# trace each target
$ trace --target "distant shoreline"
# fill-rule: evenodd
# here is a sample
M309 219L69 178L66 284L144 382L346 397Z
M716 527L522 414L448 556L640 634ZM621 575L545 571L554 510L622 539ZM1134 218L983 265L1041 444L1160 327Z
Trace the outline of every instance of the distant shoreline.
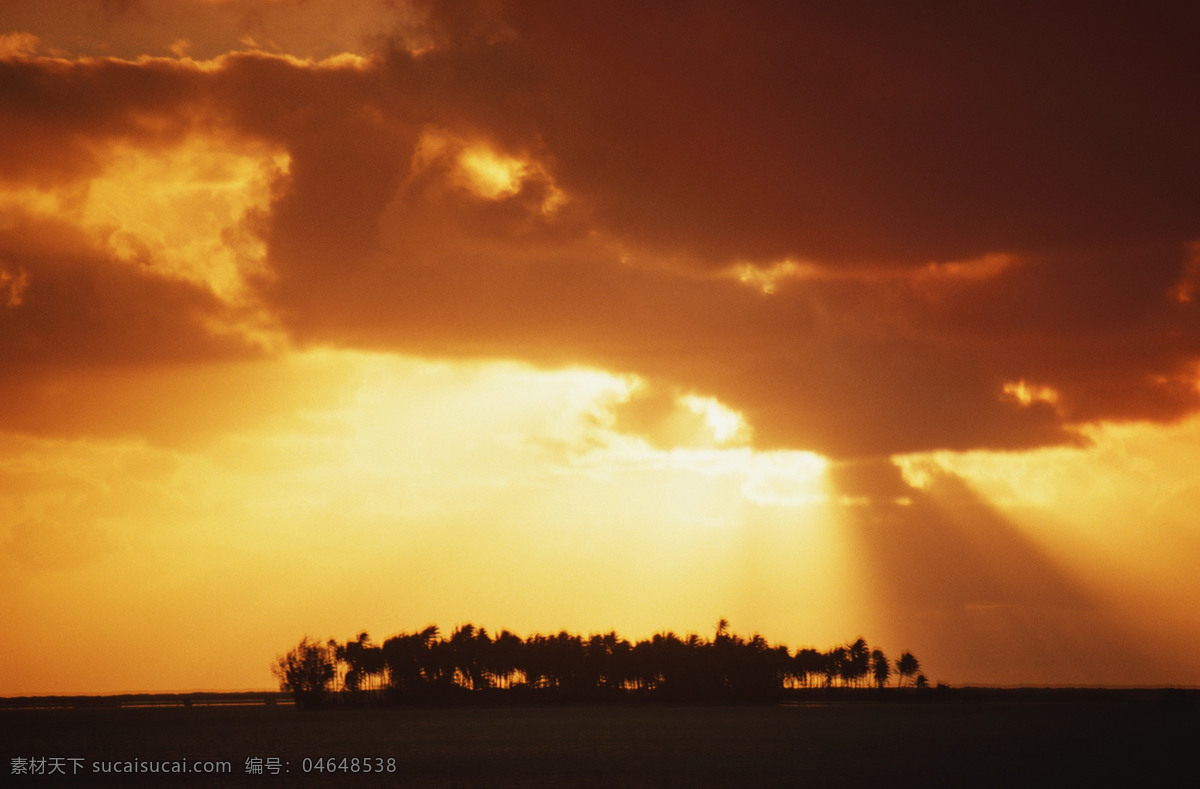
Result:
M34 708L43 709L147 707L193 706L290 705L294 703L291 694L273 690L263 691L162 693L70 694L0 697L0 709L13 709Z
M757 703L766 706L786 706L811 703L830 704L914 703L931 702L962 703L1034 703L1057 702L1083 703L1124 702L1162 703L1187 706L1200 706L1200 686L1153 686L1123 687L1087 686L1031 686L988 686L938 687L925 689L901 688L816 688L786 690L779 698ZM0 697L0 709L63 709L244 706L294 706L292 694L273 690L260 691L161 693L65 694ZM349 694L332 694L327 709L402 706L524 706L529 704L606 705L650 706L672 703L664 701L632 699L616 701L593 701L556 698L548 694L506 698L502 693L485 696L466 697L452 702L407 705L386 703L369 697L355 697ZM756 702L731 702L754 706Z

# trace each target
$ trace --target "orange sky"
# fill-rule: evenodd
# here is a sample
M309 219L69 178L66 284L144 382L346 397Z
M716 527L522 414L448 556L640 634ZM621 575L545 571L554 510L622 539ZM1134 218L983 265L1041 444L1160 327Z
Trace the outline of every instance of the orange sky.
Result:
M9 0L0 12L0 695L270 687L270 660L305 634L341 638L471 622L494 630L709 634L718 618L787 645L825 648L863 636L889 653L912 649L932 680L956 683L1200 684L1200 522L1200 107L1192 40L1198 13L1169 4L1015 6L1004 4L644 4L366 0L76 0Z

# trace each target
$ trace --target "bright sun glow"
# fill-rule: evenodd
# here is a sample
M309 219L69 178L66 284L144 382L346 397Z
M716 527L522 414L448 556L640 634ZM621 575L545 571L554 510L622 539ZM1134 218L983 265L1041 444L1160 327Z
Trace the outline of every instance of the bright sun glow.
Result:
M732 272L740 283L758 290L766 295L774 295L782 282L814 275L817 270L811 263L801 263L788 259L764 266L747 263L734 266Z
M472 186L481 196L494 200L513 195L520 191L523 182L529 171L528 166L519 159L500 155L490 149L482 147L471 147L462 151L458 158L459 166L469 179Z
M430 126L422 132L414 152L413 165L415 171L420 172L436 165L445 168L449 182L455 186L483 199L499 201L520 194L530 183L536 183L541 191L540 213L547 216L555 214L568 200L566 193L558 187L545 167L534 159L502 152L486 141L470 140L443 129Z
M1002 393L1005 398L1016 402L1022 406L1029 406L1035 403L1044 403L1052 405L1058 402L1060 396L1056 390L1048 386L1027 383L1024 379L1014 382L1005 383L1002 388Z
M712 432L713 440L718 444L724 444L749 431L744 425L742 417L739 413L726 407L714 398L702 397L694 395L688 395L681 398L681 402L694 413L702 416L706 425Z
M714 610L788 638L838 638L837 617L793 617L795 608L819 606L847 617L844 546L825 512L831 508L823 458L804 452L757 452L747 447L662 449L614 430L610 411L636 385L632 378L590 369L539 370L519 364L434 362L359 352L316 350L265 363L197 371L181 382L174 371L149 371L135 389L165 415L185 414L210 391L238 391L203 445L174 448L126 440L46 441L0 436L0 483L37 472L37 483L21 497L0 500L0 589L71 570L71 577L5 611L6 622L27 635L16 648L23 655L70 637L81 648L96 648L106 637L137 644L152 611L186 611L189 600L204 598L215 613L189 612L189 624L223 615L268 586L280 604L231 626L231 656L252 643L266 655L308 628L336 635L349 626L379 634L465 619L518 630L615 628L636 638L666 627L706 632ZM205 686L220 649L195 654L187 632L156 619L159 636L138 648L144 660L160 666L154 682L181 687ZM60 663L20 658L28 673L7 677L13 687L66 688ZM124 381L97 378L79 389L104 412L130 405ZM138 665L124 672L105 665L104 674L70 673L81 686L119 691L139 686ZM267 685L263 664L251 663L234 687ZM696 397L706 413L727 414L725 406ZM105 621L104 637L81 626L91 618ZM715 420L723 431L734 425L727 415ZM110 583L115 577L139 579L136 585ZM154 588L154 606L147 605L143 588ZM729 571L714 580L714 561ZM763 595L779 604L762 608Z

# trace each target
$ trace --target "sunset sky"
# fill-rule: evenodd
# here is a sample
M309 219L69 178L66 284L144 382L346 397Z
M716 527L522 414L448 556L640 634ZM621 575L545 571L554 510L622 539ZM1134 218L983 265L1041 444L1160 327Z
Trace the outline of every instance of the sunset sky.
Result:
M0 7L0 695L268 688L272 658L306 635L343 639L470 622L493 631L711 635L721 616L740 634L823 650L861 636L890 655L913 650L930 680L958 684L1200 684L1200 57L1200 10L1188 3L820 3L297 0L6 0Z

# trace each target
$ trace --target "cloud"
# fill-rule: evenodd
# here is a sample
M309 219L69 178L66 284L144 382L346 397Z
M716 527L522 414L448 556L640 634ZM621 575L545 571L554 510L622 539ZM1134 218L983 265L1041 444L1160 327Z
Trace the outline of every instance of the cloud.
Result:
M231 51L256 50L321 60L344 52L363 54L376 47L384 36L413 15L407 2L391 0L76 0L58 5L50 15L40 0L7 0L0 9L0 31L32 31L39 37L41 52L65 57L110 56L133 60L145 55L166 56L186 43L186 54L199 59L210 59Z
M37 50L39 41L38 37L30 33L17 31L9 33L0 34L0 58L6 59L26 57L33 55Z
M397 74L436 73L441 97L477 123L515 135L535 127L557 158L565 188L586 193L606 228L637 249L685 254L715 266L737 257L766 262L790 255L826 261L921 264L1010 248L1194 230L1195 187L1177 168L1197 161L1183 131L1198 122L1187 98L1189 79L1173 59L1187 48L1170 13L1159 8L1127 19L1118 14L966 9L930 3L888 12L860 4L831 8L770 4L734 9L718 3L631 9L579 9L518 2L505 5L512 37L482 46L471 26L461 31L461 44L425 54L415 68L403 51L388 64ZM435 17L452 30L455 20L434 3Z
M140 362L173 363L248 354L245 341L211 332L206 323L227 313L212 295L179 281L149 274L135 267L114 264L109 256L92 245L93 240L69 224L50 219L23 217L18 219L8 216L10 223L0 231L0 256L6 273L6 308L0 312L0 364L11 382L14 370L61 369L65 366L115 366Z
M259 195L229 221L246 249L262 244L258 273L242 282L257 312L299 346L330 344L457 358L516 358L546 365L580 364L638 376L718 401L746 417L757 446L799 448L847 458L940 448L1014 448L1084 441L1079 425L1095 420L1176 419L1196 408L1197 316L1188 290L1200 228L1200 116L1190 98L1195 68L1176 12L1157 6L1126 17L1113 12L1025 11L923 4L900 11L779 5L590 8L515 2L471 8L435 2L408 7L392 41L374 56L315 61L260 53L232 54L212 61L16 58L5 61L0 103L8 114L0 172L7 184L63 194L94 187L121 148L169 158L199 140L252 162L287 162L244 182ZM93 244L76 264L100 282L122 277L130 311L155 303L131 334L191 338L175 351L94 320L89 340L146 361L194 353L237 354L239 345L210 331L222 307L196 278L163 279L163 270L191 271L160 248L144 270L133 271ZM28 348L86 347L37 307L55 281L46 261L2 250L7 295L23 270L22 305L2 317L19 323ZM1020 381L1056 392L1055 400L1011 397Z
M246 281L261 274L265 248L254 227L269 203L271 186L287 166L270 149L228 136L196 119L204 102L196 87L203 68L159 61L136 64L107 60L73 63L47 58L0 63L6 77L0 98L12 123L6 125L6 145L0 155L0 272L5 308L0 313L0 364L8 391L19 392L24 382L74 369L85 371L242 358L258 353L270 320L260 313Z

